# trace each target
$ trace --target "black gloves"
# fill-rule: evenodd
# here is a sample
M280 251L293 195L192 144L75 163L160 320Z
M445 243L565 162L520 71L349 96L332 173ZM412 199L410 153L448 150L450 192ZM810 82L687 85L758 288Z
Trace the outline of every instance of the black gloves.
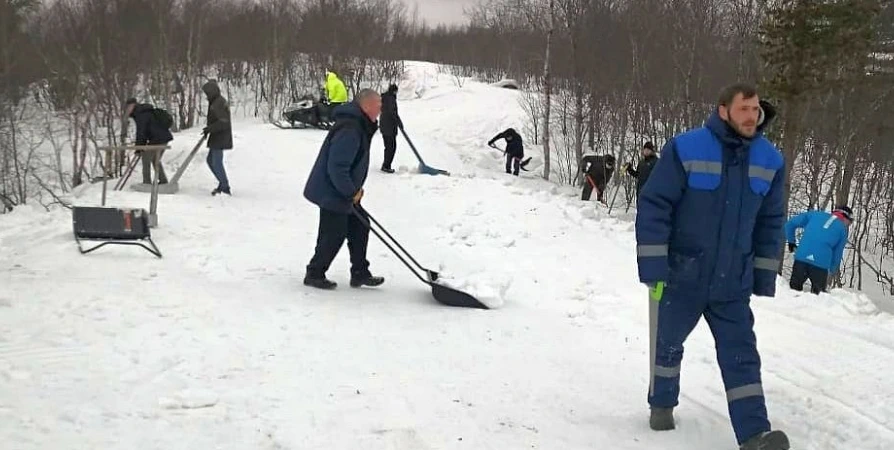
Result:
M797 244L790 242L789 241L788 246L789 252L794 253L797 247Z

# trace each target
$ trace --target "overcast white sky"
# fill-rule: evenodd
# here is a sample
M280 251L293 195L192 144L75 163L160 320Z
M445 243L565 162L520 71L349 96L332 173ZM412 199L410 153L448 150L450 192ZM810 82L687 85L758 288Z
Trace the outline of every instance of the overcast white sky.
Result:
M418 4L420 17L430 24L434 25L439 23L452 24L459 24L464 23L468 20L463 14L463 7L469 7L475 4L477 0L405 0L407 5L411 8L414 2Z

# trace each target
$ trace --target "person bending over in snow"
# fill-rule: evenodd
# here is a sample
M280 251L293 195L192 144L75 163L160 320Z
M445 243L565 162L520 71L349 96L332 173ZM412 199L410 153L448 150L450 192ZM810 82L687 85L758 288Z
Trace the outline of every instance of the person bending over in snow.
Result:
M157 115L155 106L148 104L139 104L135 98L129 98L125 104L125 116L133 118L136 125L135 138L134 144L138 146L147 145L164 145L173 140L169 127L165 126ZM153 165L153 157L158 154L158 176L159 184L167 184L168 180L161 160L165 150L158 152L152 151L138 152L142 163L142 182L147 185L152 183L151 174L151 169Z
M613 173L615 161L615 157L610 154L603 156L589 155L582 158L581 165L581 171L584 175L585 181L583 185L582 195L581 200L589 201L592 192L595 187L597 194L597 200L604 204L604 191Z
M785 224L785 230L789 251L795 253L795 260L790 281L791 289L801 291L806 280L811 279L811 293L816 294L826 291L828 275L837 272L843 256L843 252L848 239L848 228L852 222L852 209L845 205L836 208L830 213L822 211L807 211L792 218ZM804 231L800 244L796 244L796 231L802 227Z
M304 191L304 197L320 208L319 228L315 252L306 269L304 284L321 289L333 289L337 287L336 283L327 279L325 274L347 238L351 264L351 276L350 283L352 287L383 285L384 278L371 275L367 258L369 228L353 212L363 213L353 205L359 205L364 193L363 186L368 174L370 156L369 152L371 140L378 128L376 122L382 106L380 94L370 89L362 89L353 102L341 105L332 112L336 122L324 141L307 181Z
M385 146L383 163L380 170L387 173L395 173L391 166L396 152L396 139L398 128L403 129L403 124L398 112L396 95L399 87L395 84L391 84L387 92L381 95L382 101L382 109L380 117L380 131Z
M498 148L494 145L497 140L502 139L506 140L506 147L503 151L506 156L506 161L505 170L507 174L519 175L521 160L524 156L523 141L521 135L516 132L513 128L509 128L493 137L488 143L489 147Z
M769 103L760 100L756 88L743 84L735 84L723 89L716 108L702 127L677 135L666 144L648 182L640 194L636 223L637 255L639 280L649 286L650 313L655 346L648 402L651 408L650 427L654 430L669 430L675 427L672 411L678 402L684 341L704 315L713 335L735 437L742 450L785 450L790 448L787 436L780 430L771 431L761 379L761 361L756 345L750 295L774 297L786 213L784 207L784 162L782 154L762 134L775 113Z

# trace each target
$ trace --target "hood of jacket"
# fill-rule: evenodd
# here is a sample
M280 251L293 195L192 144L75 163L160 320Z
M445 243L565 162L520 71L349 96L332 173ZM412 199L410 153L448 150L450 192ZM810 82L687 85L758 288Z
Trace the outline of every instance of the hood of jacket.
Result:
M134 117L138 114L153 110L153 106L150 104L141 103L143 104L136 104L132 111L130 115L130 117Z
M202 85L202 90L206 95L209 100L212 100L220 95L221 92L219 86L215 80L211 80Z

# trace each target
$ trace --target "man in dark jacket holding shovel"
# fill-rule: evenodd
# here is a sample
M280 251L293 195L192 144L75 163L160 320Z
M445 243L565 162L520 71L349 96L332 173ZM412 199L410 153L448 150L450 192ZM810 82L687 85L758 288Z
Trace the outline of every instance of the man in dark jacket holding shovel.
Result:
M218 181L218 187L212 191L212 195L223 193L231 195L230 187L223 161L223 150L233 149L232 129L230 113L227 101L221 94L220 88L215 80L210 80L201 87L209 102L207 117L207 125L203 130L203 134L208 135L207 144L209 151L206 161L210 169Z
M519 175L519 171L522 164L521 160L524 156L523 140L520 134L511 127L493 137L488 143L489 147L497 148L494 143L500 139L506 140L506 147L504 151L506 158L505 170L507 174Z
M371 275L366 257L369 232L368 225L354 214L360 210L353 205L359 205L363 195L363 186L368 175L371 140L378 128L377 121L382 105L380 93L369 89L362 89L352 102L338 106L332 113L336 122L324 141L304 189L304 196L320 208L320 219L315 253L307 267L303 284L322 289L333 289L337 287L336 283L327 279L325 275L346 238L351 261L351 287L378 286L384 282L384 278Z
M593 190L596 189L598 201L604 203L604 191L614 171L615 157L611 154L603 156L589 155L582 158L581 165L581 171L585 176L581 200L589 201Z
M379 129L382 136L385 148L384 151L384 159L381 168L382 171L388 173L395 173L391 166L396 152L396 139L398 128L403 129L403 124L398 112L396 95L399 87L395 84L391 84L386 92L381 95L382 101L382 108L379 121L380 125Z

